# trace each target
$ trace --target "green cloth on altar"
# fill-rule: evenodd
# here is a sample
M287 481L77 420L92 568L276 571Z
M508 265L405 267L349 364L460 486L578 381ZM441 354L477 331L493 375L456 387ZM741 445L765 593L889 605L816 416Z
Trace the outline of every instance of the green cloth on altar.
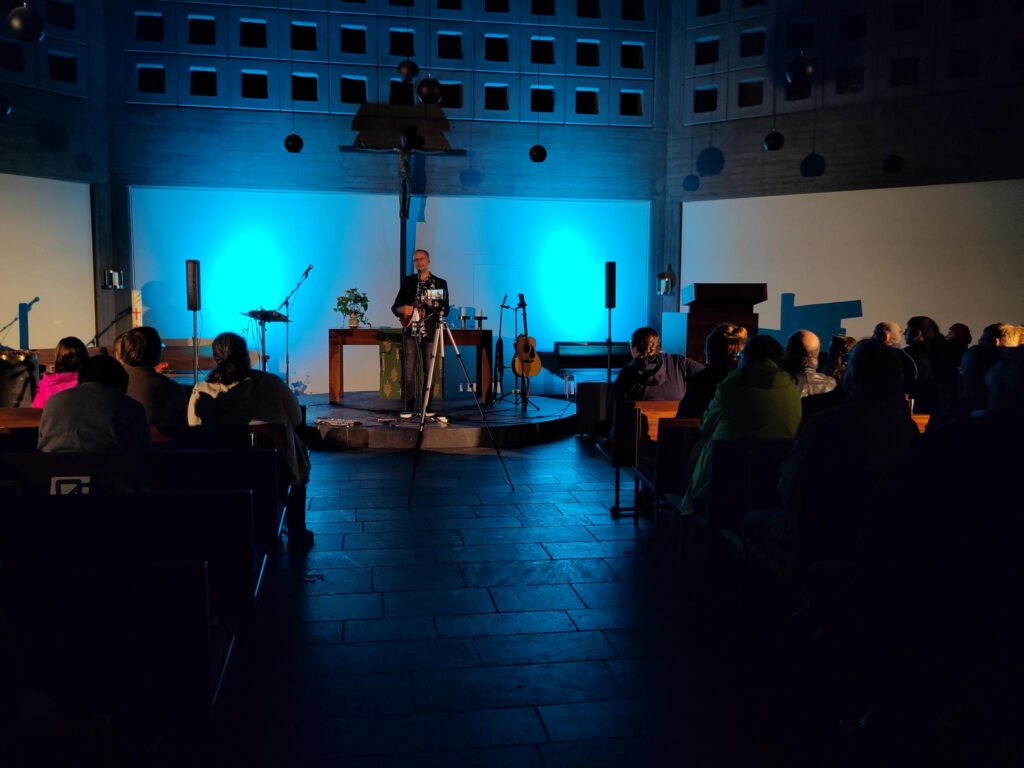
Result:
M378 328L379 340L380 369L379 398L384 399L402 399L402 343L403 329L399 328ZM443 397L443 362L439 357L434 377L432 398L438 399ZM424 385L422 374L418 368L417 377L417 389L421 390Z
M379 399L401 399L401 389L402 367L401 358L402 336L402 329L388 329L382 328L378 330L379 338L380 371L379 392Z

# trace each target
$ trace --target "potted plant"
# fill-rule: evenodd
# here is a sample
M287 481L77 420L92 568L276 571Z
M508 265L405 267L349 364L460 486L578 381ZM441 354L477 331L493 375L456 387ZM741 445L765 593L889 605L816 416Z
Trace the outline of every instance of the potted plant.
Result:
M357 328L361 324L369 324L365 316L365 312L368 308L368 298L366 294L361 292L356 288L350 288L338 297L334 311L348 316L348 327Z

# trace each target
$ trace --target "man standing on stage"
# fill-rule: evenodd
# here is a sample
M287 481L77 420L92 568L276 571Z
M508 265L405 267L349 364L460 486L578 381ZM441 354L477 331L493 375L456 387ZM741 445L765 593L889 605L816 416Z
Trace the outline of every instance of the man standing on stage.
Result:
M403 339L403 394L406 412L412 415L418 393L416 383L417 357L426 383L427 373L433 364L433 341L438 325L439 315L448 315L449 301L447 282L429 271L430 257L426 250L418 249L413 253L413 261L416 272L403 278L400 289L391 308L393 314L399 318L404 328Z

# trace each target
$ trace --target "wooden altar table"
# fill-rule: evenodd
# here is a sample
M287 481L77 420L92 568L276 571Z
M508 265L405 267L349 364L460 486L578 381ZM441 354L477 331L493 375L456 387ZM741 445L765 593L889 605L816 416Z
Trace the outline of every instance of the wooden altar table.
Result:
M379 329L373 328L346 329L329 329L329 401L335 404L340 403L344 394L344 377L343 348L347 345L371 345L375 346L379 344ZM463 329L452 329L450 333L461 350L466 347L477 348L475 378L476 390L484 404L492 403L491 378L491 356L492 334L491 330ZM449 340L445 337L446 347Z

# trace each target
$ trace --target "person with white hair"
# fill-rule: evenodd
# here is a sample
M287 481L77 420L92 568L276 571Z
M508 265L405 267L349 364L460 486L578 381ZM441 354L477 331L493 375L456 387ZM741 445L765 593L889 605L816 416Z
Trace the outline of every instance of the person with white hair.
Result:
M888 346L896 348L902 348L901 342L903 335L903 330L899 324L891 321L883 321L878 323L875 327L871 338Z
M876 324L871 338L891 348L900 352L899 358L904 370L904 391L908 396L912 395L918 375L917 365L912 357L902 348L903 330L899 324L891 321L883 321Z

